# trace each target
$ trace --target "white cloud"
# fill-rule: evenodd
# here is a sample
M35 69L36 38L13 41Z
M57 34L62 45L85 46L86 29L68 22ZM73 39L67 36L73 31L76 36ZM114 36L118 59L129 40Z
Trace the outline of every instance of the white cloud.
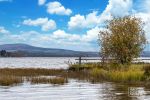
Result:
M7 31L3 26L0 26L0 33L5 34L9 33L8 29Z
M82 40L88 42L97 41L98 39L98 35L101 29L97 27L94 28L90 30L88 30L86 34L82 36Z
M75 34L67 33L63 30L57 30L54 32L53 33L51 36L53 37L51 38L58 39L66 39L68 41L80 41L82 43L83 42L87 43L90 42L97 41L99 32L100 32L100 30L104 29L102 28L97 27L93 28L89 30L86 30L88 31L84 34L82 34L78 35L80 34Z
M142 20L145 24L144 25L144 29L146 33L146 37L148 40L149 42L150 38L150 13L146 13L141 12L137 13L134 15L136 16L142 19Z
M53 2L49 2L47 5L47 12L50 14L65 15L70 15L72 13L71 9L66 8L59 2L55 1Z
M133 0L109 0L109 3L106 8L104 12L102 13L105 14L110 14L114 16L122 16L129 15L132 10Z
M42 25L42 31L46 31L56 29L56 24L54 20L49 20L48 22Z
M79 41L81 38L81 36L76 34L71 34L67 33L63 30L57 30L54 32L53 33L51 37L55 39L64 39L68 41L77 41L75 40Z
M77 14L77 15L71 17L69 23L68 21L68 25L69 29L88 28L92 28L96 26L100 26L103 25L106 20L110 20L112 17L113 16L123 16L131 14L129 13L132 12L133 8L132 10L132 0L109 0L109 2L105 10L100 14L99 15L97 11L95 11L84 16L84 15Z
M63 30L58 30L54 32L53 33L53 37L57 39L62 38L68 38L69 34L68 34Z
M84 28L91 28L96 26L96 24L97 26L100 21L100 16L96 14L99 12L94 11L96 12L93 12L85 16L78 14L74 16L71 17L69 22L68 23L69 29Z
M38 0L38 4L40 5L44 5L46 2L46 0Z
M25 25L34 26L41 26L42 31L46 31L56 29L56 24L54 20L46 18L39 18L34 20L30 19L27 19L23 21L24 26Z

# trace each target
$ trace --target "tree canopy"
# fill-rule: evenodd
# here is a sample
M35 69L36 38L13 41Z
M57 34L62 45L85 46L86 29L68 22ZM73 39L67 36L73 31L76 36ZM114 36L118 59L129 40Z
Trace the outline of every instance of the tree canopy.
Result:
M105 28L106 28L105 30L101 31L100 30L99 38L101 50L100 49L101 54L104 59L111 58L116 59L114 60L118 63L124 64L128 63L127 64L132 62L133 58L136 58L140 56L140 54L144 48L146 43L145 32L143 29L144 23L140 20L142 19L131 16L124 16L126 17L114 18L108 22Z

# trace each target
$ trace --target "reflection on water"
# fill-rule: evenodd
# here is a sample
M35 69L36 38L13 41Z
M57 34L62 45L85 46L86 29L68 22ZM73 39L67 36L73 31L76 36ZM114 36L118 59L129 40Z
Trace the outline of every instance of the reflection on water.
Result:
M23 85L12 87L0 87L0 100L149 100L150 96L150 88L148 87L137 86L137 87L141 87L143 89L144 93L143 95L134 97L130 97L128 93L128 87L134 87L130 85L126 85L111 83L105 83L91 84L87 82L72 80L70 80L70 82L64 85L57 86L51 85L43 85L45 84L37 85L31 85L28 83L24 83Z

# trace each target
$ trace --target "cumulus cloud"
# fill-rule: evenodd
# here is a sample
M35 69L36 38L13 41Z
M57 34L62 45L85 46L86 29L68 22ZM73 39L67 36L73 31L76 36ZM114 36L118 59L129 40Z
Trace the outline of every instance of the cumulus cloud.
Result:
M113 16L122 16L120 17L127 15L131 14L129 13L132 12L132 0L109 0L109 2L105 10L100 14L99 15L97 11L95 11L84 16L84 15L77 14L77 15L71 17L69 23L68 21L68 25L69 29L84 28L94 28L92 27L103 25L106 20L110 20L112 17Z
M80 35L78 34L74 34L68 33L63 30L56 30L54 33L53 31L52 37L56 39L65 39L69 41L78 41L88 43L88 42L97 41L99 32L100 32L100 30L104 29L102 28L97 27L93 28L89 30L86 30L88 31L84 34L80 34Z
M67 33L63 30L57 30L54 32L53 33L51 37L55 39L61 39L69 41L78 41L82 38L81 37L80 35Z
M121 17L119 16L123 17L121 16L129 15L132 10L133 0L109 0L109 2L106 8L103 13L104 14L110 14L114 16L118 16Z
M44 5L46 2L46 0L38 0L38 4L40 5Z
M71 9L65 8L60 2L54 1L55 2L50 2L46 5L47 7L47 12L50 14L65 15L70 15L72 13Z
M25 25L32 26L41 26L41 30L44 31L46 31L56 29L56 24L54 20L46 18L39 18L34 20L30 19L27 19L23 21L24 26Z
M86 34L82 36L82 40L88 42L97 41L98 39L98 35L101 29L102 31L102 28L101 28L96 27L90 30L88 30Z
M71 17L69 22L68 23L69 29L84 28L90 28L95 26L99 23L100 19L100 16L97 15L98 12L94 11L96 12L93 12L85 16L78 14L74 16Z
M0 33L5 34L9 33L8 29L7 31L3 26L0 26Z

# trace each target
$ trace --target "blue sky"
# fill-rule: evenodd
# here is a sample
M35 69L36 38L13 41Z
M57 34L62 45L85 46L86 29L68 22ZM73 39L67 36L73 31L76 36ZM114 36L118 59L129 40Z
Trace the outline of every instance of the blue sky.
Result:
M98 51L99 49L98 40L97 42L99 31L104 29L103 26L105 21L110 19L114 16L120 16L133 15L139 17L146 23L144 29L146 32L146 36L149 41L150 37L149 33L150 31L150 0L0 0L0 44L17 43L24 43L36 46L52 48L59 48L75 50L86 51Z

